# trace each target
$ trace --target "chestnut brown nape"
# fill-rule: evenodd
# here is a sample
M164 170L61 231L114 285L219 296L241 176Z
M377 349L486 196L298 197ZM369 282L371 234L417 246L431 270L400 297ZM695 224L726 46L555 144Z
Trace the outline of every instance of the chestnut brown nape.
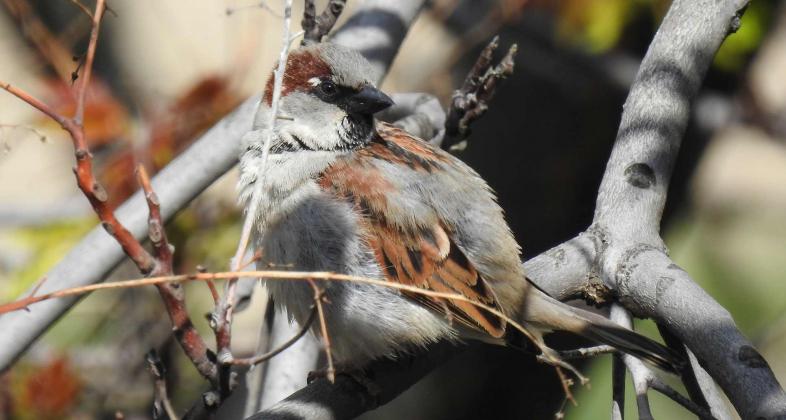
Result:
M289 54L284 77L282 83L281 95L285 96L289 93L296 90L307 90L310 86L308 81L314 77L328 77L332 75L332 71L330 67L320 56L317 50L313 47L302 47ZM263 99L266 104L271 105L274 82L274 74L272 71L266 83Z

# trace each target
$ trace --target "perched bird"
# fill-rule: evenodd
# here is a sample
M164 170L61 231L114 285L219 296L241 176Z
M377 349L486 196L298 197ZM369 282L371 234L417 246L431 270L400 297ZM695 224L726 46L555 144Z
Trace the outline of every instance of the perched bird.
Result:
M289 55L265 175L261 174L265 137L270 127L273 77L269 79L252 131L244 137L240 161L239 198L255 219L255 246L263 252L259 266L309 271L328 271L389 281L441 292L456 293L496 309L527 326L534 333L556 330L569 331L618 349L668 369L677 360L667 348L597 315L564 304L543 293L528 280L521 265L521 250L506 223L493 191L475 171L453 156L393 126L375 120L373 114L392 105L392 100L373 85L371 65L357 52L328 42L299 48ZM469 303L428 297L374 285L327 281L321 284L326 294L325 317L336 362L358 367L375 358L394 356L441 340L477 339L505 344L506 323L492 314ZM298 323L306 322L311 312L313 292L308 283L295 281L267 281L270 294Z

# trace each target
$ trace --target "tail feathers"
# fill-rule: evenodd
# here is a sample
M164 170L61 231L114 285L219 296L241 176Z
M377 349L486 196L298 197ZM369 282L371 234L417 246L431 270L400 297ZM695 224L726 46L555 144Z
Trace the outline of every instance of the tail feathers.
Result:
M631 355L662 369L673 372L679 372L684 363L680 355L663 345L633 331L625 328L599 315L577 308L572 307L556 300L536 289L531 289L524 315L525 319L548 329L568 331L601 344L609 345L620 351Z
M600 325L593 323L590 327L581 332L581 335L591 340L604 344L609 345L623 352L631 355L662 369L676 373L680 370L683 363L679 355L668 348L644 336L620 326L612 325Z

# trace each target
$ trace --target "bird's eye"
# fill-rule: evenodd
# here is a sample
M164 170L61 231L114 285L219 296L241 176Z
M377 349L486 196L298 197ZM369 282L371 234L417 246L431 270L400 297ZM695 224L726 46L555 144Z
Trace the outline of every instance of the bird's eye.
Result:
M334 97L338 94L338 88L334 82L327 80L320 83L318 87L319 92L324 99L330 99Z

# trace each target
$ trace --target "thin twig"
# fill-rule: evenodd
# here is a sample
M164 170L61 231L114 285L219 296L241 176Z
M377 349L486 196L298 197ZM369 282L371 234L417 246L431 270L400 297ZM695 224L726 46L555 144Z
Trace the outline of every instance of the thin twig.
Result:
M301 45L306 45L310 43L317 43L321 42L323 37L327 35L333 27L344 8L347 0L330 0L321 14L316 17L316 9L314 0L305 0L303 19L301 25L304 31L304 37Z
M268 12L272 15L278 18L283 18L283 16L277 12L268 5L265 0L261 0L248 5L232 7L227 7L225 11L226 15L230 16L240 11L250 9L259 8Z
M77 97L76 112L74 118L77 124L81 125L84 117L85 100L90 81L94 59L98 41L98 37L100 29L100 25L106 8L105 0L97 0L96 5L96 9L93 15L93 23L88 46L81 85L77 92Z
M591 347L560 351L559 354L562 359L567 360L579 359L595 357L596 356L610 353L614 353L618 350L613 347L606 345L600 345Z
M330 383L335 383L335 369L333 361L331 341L324 312L323 304L325 299L324 291L320 288L317 285L313 279L307 279L308 283L312 287L314 294L313 298L319 319L320 325L320 330L324 344L324 348L328 366L326 372L326 377Z
M185 293L181 285L174 283L162 283L156 285L173 326L173 333L184 351L200 373L213 384L217 382L215 365L211 360L211 352L204 341L195 328L188 312ZM160 204L144 166L139 165L137 169L137 177L144 193L148 208L148 236L153 246L155 257L155 265L150 275L173 275L173 252L166 235L161 214Z
M176 283L185 283L197 281L207 281L224 280L242 276L265 278L271 280L296 280L300 281L317 280L352 282L391 288L431 297L469 303L503 320L535 343L541 350L546 349L548 353L542 356L543 362L554 363L558 357L552 350L536 340L534 336L523 326L513 319L496 309L483 303L474 301L460 294L446 293L423 289L416 286L390 282L371 278L326 272L272 271L251 271L231 272L199 273L160 276L101 283L65 289L45 294L25 298L5 304L0 305L0 314L22 309L27 306L50 299L81 295L87 293L100 290L139 287L171 282Z
M233 365L248 366L252 366L266 361L274 357L296 343L299 339L305 335L311 326L317 314L317 307L314 305L308 317L294 336L276 348L266 353L248 358L244 358L234 359L232 362Z
M460 150L471 133L470 125L488 111L488 104L494 96L499 82L512 74L514 67L514 57L517 51L517 47L514 43L500 62L496 65L492 65L493 52L497 49L499 37L495 36L489 44L484 48L473 67L467 76L461 88L453 93L449 110L448 110L442 147L450 151Z
M560 359L556 352L548 347L521 324L493 307L470 299L460 294L438 292L408 285L369 278L328 272L264 271L237 272L200 273L163 276L104 283L67 289L38 296L26 298L0 306L0 314L21 309L35 303L54 298L79 295L98 290L145 286L166 283L183 283L195 281L211 281L221 279L232 279L241 276L257 277L269 279L308 281L310 283L316 280L341 281L367 284L396 289L426 296L468 303L486 311L499 318L531 340L542 352L537 359L556 368L567 396L572 399L570 388L572 381L563 375L561 368L567 369L579 379L582 384L586 384L589 380L571 365ZM328 374L332 367L332 355L330 351L329 338L324 320L321 300L315 300L328 357ZM228 366L232 364L231 353L230 358L223 362ZM318 289L314 291L316 298Z
M176 413L168 397L166 382L166 369L157 352L153 349L148 352L146 356L146 360L150 371L154 378L154 395L153 418L157 420L163 418L162 414L165 414L169 420L175 420L179 418Z
M231 350L231 328L237 288L237 277L228 279L225 289L225 293L213 312L211 322L216 338L216 348L219 364L219 390L222 398L228 397L231 392L229 379L233 357ZM272 112L266 136L260 169L260 179L258 188L262 188L273 134L275 127L277 112L290 45L290 32L292 0L284 0L284 17L282 33L282 45L279 57L279 62L274 75L274 88L272 94L271 106ZM258 201L252 199L245 218L237 250L230 265L232 271L239 271L244 256L251 240L251 234L255 226Z
M220 296L214 282L212 281L207 281L206 283L208 287L211 294L211 296L214 302L214 304L218 304L220 301Z
M628 355L623 355L622 359L626 367L630 371L636 397L639 419L642 420L653 420L647 393L649 385L649 377L654 374L650 369L638 360ZM610 319L620 325L628 329L633 329L633 324L631 315L625 308L615 302L611 307L610 314Z
M623 360L623 354L614 354L612 361L612 407L611 420L624 420L625 395L626 391L625 386L626 369Z
M93 20L93 13L91 12L89 8L88 8L78 0L70 0L70 2L79 8L89 19Z
M700 406L691 400L687 398L668 385L659 378L653 376L650 379L648 384L650 388L655 390L679 404L703 420L710 420L714 419L713 415L706 409Z
M5 82L0 82L0 86L7 91L23 101L37 109L55 121L71 134L71 131L76 129L77 127L49 106L22 89Z
M653 419L647 392L650 388L654 389L703 419L714 419L710 412L684 396L661 380L654 371L639 360L629 355L622 355L622 361L631 374L638 408L639 419ZM632 318L629 312L615 302L612 306L610 315L611 319L626 328L632 329ZM615 391L615 402L617 402L617 395ZM624 377L622 387L624 388ZM624 390L622 394L624 400Z
M145 194L149 212L148 225L148 234L154 249L155 256L158 267L154 270L164 274L172 274L173 256L172 249L167 239L166 232L164 228L160 208L160 203L156 194L151 185L150 179L144 166L140 164L137 168L137 176L140 184Z

